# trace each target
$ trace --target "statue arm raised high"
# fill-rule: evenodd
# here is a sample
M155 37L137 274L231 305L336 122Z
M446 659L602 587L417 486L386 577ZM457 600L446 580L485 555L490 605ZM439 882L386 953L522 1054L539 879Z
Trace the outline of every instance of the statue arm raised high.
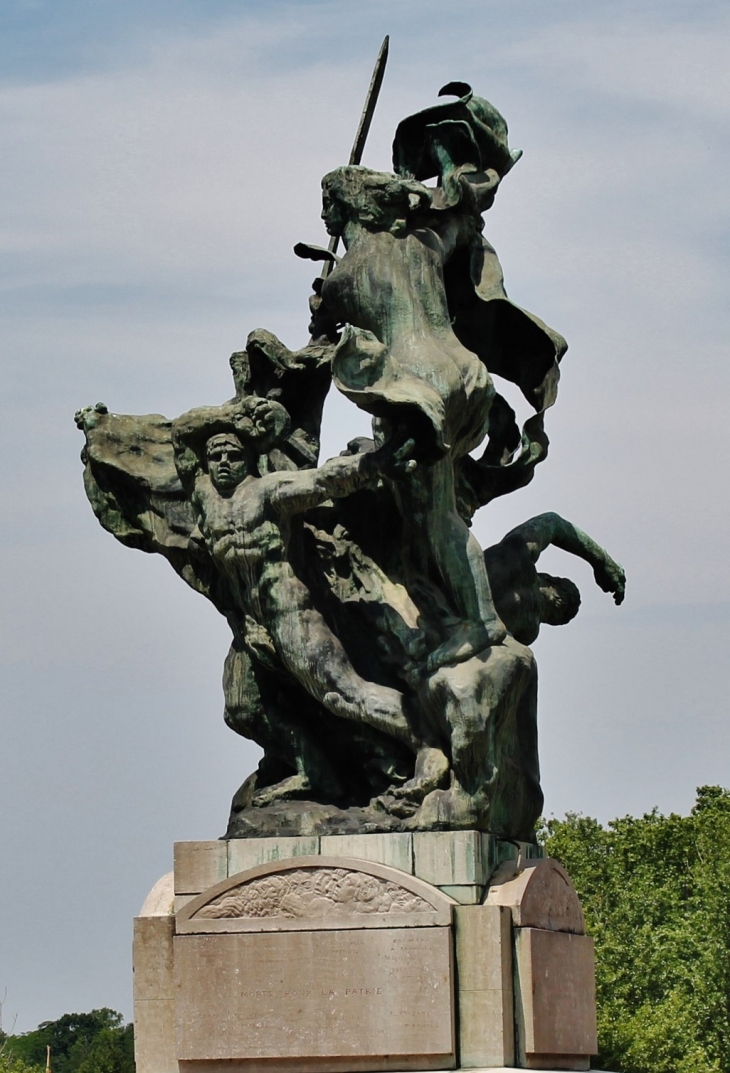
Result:
M172 439L175 455L175 463L183 486L190 492L197 476L204 467L202 461L207 440L218 433L233 432L244 442L253 447L258 456L259 465L263 466L265 453L272 444L281 440L288 434L290 422L287 412L277 403L254 396L248 396L220 406L194 408L172 422Z
M603 591L613 593L615 604L623 603L626 579L624 569L599 545L583 531L554 512L548 512L530 519L508 533L502 543L518 542L524 545L533 562L537 562L541 553L551 545L583 559L592 567L596 582Z
M206 438L220 432L230 429L233 424L235 415L235 403L222 406L195 408L174 420L172 424L172 440L175 458L175 464L183 486L189 490L202 467L201 448Z

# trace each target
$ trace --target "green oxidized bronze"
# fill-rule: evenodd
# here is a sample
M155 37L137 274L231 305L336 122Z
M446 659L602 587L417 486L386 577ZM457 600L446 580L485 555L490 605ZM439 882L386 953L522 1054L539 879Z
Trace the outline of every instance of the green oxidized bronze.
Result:
M100 523L126 545L165 556L177 572L226 616L234 638L224 668L225 722L260 745L265 756L234 796L227 836L474 828L529 840L542 807L537 749L537 677L530 645L543 623L561 625L575 616L581 599L573 582L537 572L538 555L551 543L590 562L600 588L623 600L624 571L589 537L554 513L535 517L483 552L469 527L474 511L528 483L548 450L543 413L554 403L565 340L536 317L508 301L496 252L483 237L483 216L520 153L509 150L506 123L493 107L456 82L444 89L459 98L403 120L396 133L392 175L352 164L336 169L323 179L323 217L329 234L345 242L343 256L299 243L297 253L329 263L310 300L310 343L293 353L268 331L257 329L231 361L237 394L223 406L198 408L176 419L109 414L101 403L76 415L87 441L84 452L86 491ZM320 422L330 384L373 417L373 438L351 441L340 456L318 465ZM535 412L522 428L493 383L492 373L515 383Z

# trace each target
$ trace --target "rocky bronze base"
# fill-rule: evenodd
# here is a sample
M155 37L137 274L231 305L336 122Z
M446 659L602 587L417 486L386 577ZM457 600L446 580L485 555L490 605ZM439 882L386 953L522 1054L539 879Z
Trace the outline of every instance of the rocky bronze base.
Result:
M245 804L240 804L241 792L235 796L224 839L283 837L307 837L313 835L343 835L432 831L494 831L489 800L486 794L469 795L458 789L437 789L428 793L416 804L396 793L384 795L361 807L340 808L336 805L301 799L283 799L260 805L251 803L249 794ZM533 830L513 826L499 834L506 839L527 842L533 841Z
M224 838L228 839L308 836L314 835L399 832L412 829L407 826L407 821L370 807L341 809L336 806L307 801L284 801L263 807L249 807L239 812L232 813Z
M336 806L307 801L294 801L280 802L264 807L251 807L231 815L224 839L290 836L370 834L418 831L474 830L475 826L472 810L461 814L455 823L449 800L443 800L442 807L434 800L430 809L421 808L412 815L403 817L391 814L376 807L369 807L341 809ZM443 799L447 796L438 792Z

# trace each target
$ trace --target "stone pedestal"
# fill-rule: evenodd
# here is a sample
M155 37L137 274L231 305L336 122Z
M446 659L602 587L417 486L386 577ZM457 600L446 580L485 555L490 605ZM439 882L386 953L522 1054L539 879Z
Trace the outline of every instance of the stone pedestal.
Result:
M554 862L530 858L537 848L507 843L476 831L408 833L177 843L174 870L154 887L134 925L136 1061L138 1073L332 1073L464 1069L587 1069L596 1046L592 941L584 935L582 911L566 873Z

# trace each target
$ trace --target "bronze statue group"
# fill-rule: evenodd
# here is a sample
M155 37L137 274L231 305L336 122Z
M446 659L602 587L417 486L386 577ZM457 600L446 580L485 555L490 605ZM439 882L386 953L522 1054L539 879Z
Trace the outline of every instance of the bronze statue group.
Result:
M337 168L322 180L325 228L344 242L343 256L299 244L298 253L328 262L313 290L309 344L295 353L262 328L250 334L245 351L232 355L236 397L219 407L198 408L175 420L110 414L102 404L80 411L87 493L100 523L128 546L164 555L185 581L212 601L228 621L234 638L224 668L225 719L232 729L261 745L263 760L234 796L227 835L474 828L529 840L542 806L537 749L537 676L531 645L542 623L561 625L577 614L580 598L574 583L537 572L538 557L550 543L588 561L601 588L623 600L624 572L590 537L554 513L533 518L484 551L469 528L475 510L526 485L548 453L543 414L555 400L565 340L540 320L508 301L495 251L483 237L484 215L519 154L509 149L506 125L499 112L461 83L444 88L457 98L405 119L396 130L392 174L352 165ZM317 465L322 404L331 385L372 417L372 438L351 441L340 456ZM520 428L510 406L494 387L493 374L516 384L535 413Z

